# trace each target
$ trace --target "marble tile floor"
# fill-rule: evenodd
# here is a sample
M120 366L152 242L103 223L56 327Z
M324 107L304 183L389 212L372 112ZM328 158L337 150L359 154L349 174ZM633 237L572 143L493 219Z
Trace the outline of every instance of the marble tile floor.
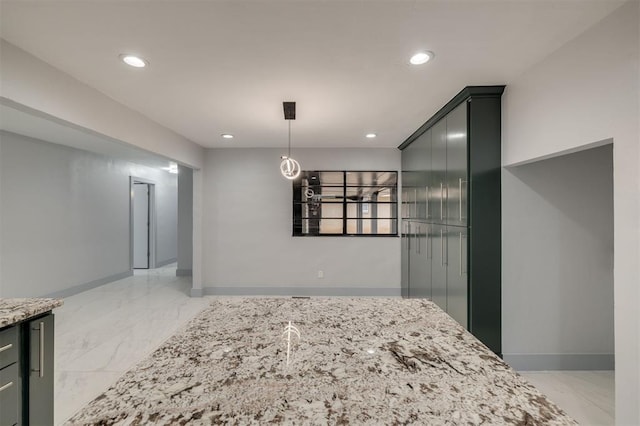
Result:
M153 270L137 270L133 276L66 298L63 307L56 309L56 334L55 421L56 425L62 424L85 405L105 391L127 371L149 355L179 328L210 303L210 298L189 298L190 277L175 277L175 264ZM614 425L613 372L586 372L566 371L562 372L520 372L523 376L565 410L582 425Z
M596 426L615 425L614 371L528 371L519 373L562 408L581 425Z
M65 298L63 307L56 309L55 378L55 424L61 424L81 408L104 391L129 369L151 353L180 327L210 303L209 298L192 298L188 296L191 285L189 277L175 277L176 264L153 270L137 270L133 276Z

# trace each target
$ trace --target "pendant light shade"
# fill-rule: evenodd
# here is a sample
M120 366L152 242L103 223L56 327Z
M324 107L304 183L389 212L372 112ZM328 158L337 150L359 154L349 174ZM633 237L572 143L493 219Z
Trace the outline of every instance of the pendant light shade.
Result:
M296 178L300 175L301 171L300 165L295 159L283 156L282 161L280 165L280 169L283 176L288 179L292 180Z
M291 120L295 120L296 112L296 102L283 102L284 119L288 121L288 151L287 155L281 157L282 160L280 166L281 174L287 179L292 180L297 178L301 172L300 163L291 157Z

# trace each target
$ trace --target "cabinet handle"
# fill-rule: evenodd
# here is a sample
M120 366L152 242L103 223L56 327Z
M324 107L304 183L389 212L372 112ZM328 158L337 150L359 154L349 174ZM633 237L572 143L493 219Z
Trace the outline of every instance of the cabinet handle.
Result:
M429 197L430 187L428 186L427 185L425 189L426 191L426 212L425 216L428 220L429 218Z
M443 203L444 197L443 184L441 181L440 186L440 218L442 221L443 217Z
M445 265L444 258L444 244L443 231L441 228L440 232L441 246L441 266L443 266Z
M461 222L463 220L462 213L463 215L462 208L462 183L463 179L461 178L459 178L459 218Z
M431 245L430 231L430 227L428 224L426 227L426 257L427 259L431 259L432 257L432 250L433 252ZM430 254L431 252L431 256Z
M13 381L11 381L6 384L0 387L0 392L1 392L9 388L13 385Z
M463 264L462 259L463 251L462 236L462 232L460 232L459 235L459 252L460 250L459 257L460 257L459 262L459 275L462 276L463 274Z
M420 230L420 227L419 226L415 228L414 235L416 243L416 254L420 254L420 238L419 234Z
M0 353L12 348L13 346L12 344L8 344L0 348Z
M411 236L410 229L410 225L407 221L406 227L407 243L407 250L410 251L411 249Z
M40 378L44 377L44 356L45 330L44 331L45 326L44 322L40 321L39 324L39 361L38 370L32 370L37 371Z
M44 349L45 341L45 324L44 322L40 322L40 364L40 368L39 375L41 378L44 377L44 358L45 358L44 354L45 348Z

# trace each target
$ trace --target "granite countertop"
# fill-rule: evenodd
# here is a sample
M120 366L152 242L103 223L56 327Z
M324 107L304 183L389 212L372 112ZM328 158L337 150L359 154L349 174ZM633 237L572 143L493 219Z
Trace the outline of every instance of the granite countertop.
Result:
M0 328L6 327L28 319L43 313L50 311L55 308L63 305L62 299L40 298L0 298Z
M349 424L417 424L440 425L463 424L576 425L574 421L435 305L427 300L325 298L300 299L282 298L219 298L147 358L123 376L119 381L70 419L69 424L131 425L144 424ZM300 334L285 331L290 322ZM289 364L287 360L287 342L289 346Z

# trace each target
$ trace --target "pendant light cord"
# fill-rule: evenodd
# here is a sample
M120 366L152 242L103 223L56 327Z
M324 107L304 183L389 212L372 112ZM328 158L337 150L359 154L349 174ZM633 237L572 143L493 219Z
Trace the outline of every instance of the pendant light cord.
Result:
M288 120L288 156L290 159L291 155L291 120Z

